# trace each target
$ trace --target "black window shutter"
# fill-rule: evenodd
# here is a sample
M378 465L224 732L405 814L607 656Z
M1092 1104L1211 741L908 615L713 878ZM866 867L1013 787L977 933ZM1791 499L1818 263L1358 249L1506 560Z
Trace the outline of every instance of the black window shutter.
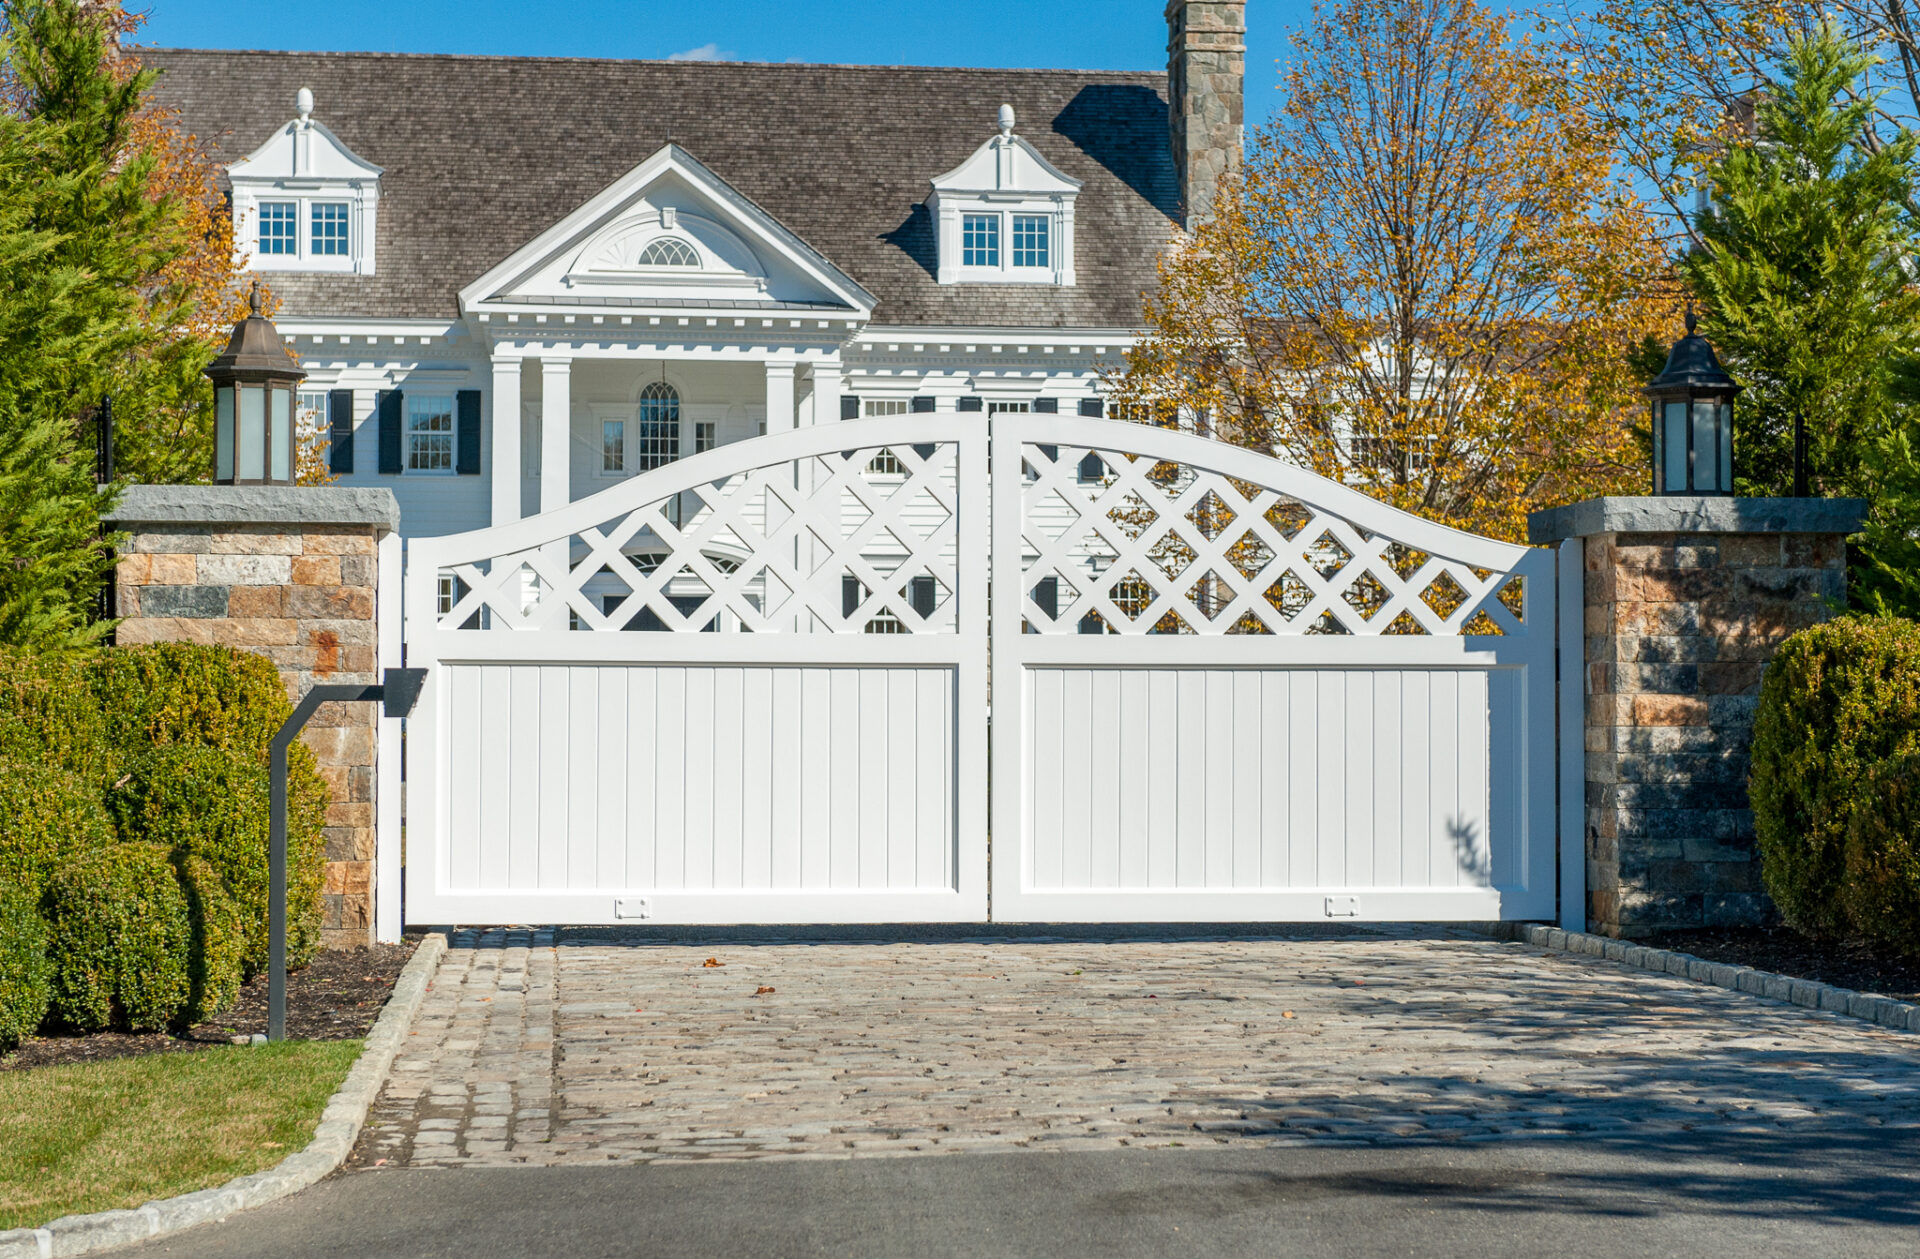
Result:
M456 413L456 473L460 475L479 475L481 471L481 395L479 390L458 390Z
M403 472L403 392L398 390L379 392L376 404L379 429L379 471L383 474L397 474Z
M1033 601L1048 618L1056 618L1058 614L1058 577L1048 577L1039 581L1033 589Z
M911 579L909 589L910 604L915 613L924 618L931 617L934 613L937 594L936 578L930 576L918 576Z
M1099 481L1105 477L1105 466L1101 456L1096 453L1088 452L1080 461L1078 471L1078 478L1082 481Z
M979 412L983 410L983 400L977 396L962 396L957 399L956 410L963 412Z
M921 395L911 398L910 409L912 413L930 413L935 411L935 398L930 395Z
M861 583L853 575L842 575L842 595L843 617L853 616L862 600L863 595Z
M337 389L328 392L327 412L329 435L329 471L335 474L352 474L354 470L353 390Z
M1058 413L1058 398L1035 398L1030 406L1034 413Z
M1079 414L1084 417L1101 418L1104 414L1104 405L1102 400L1098 398L1084 398L1079 401Z
M917 456L924 460L931 458L936 451L936 443L916 443L913 448Z
M840 419L849 420L858 418L860 414L860 399L854 395L842 394L840 401Z

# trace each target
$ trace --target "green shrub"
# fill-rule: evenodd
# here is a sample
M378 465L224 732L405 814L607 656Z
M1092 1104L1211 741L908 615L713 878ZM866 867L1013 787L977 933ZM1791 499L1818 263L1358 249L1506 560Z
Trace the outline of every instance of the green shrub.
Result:
M112 768L114 747L91 685L90 655L81 653L33 653L0 648L0 758L62 768L94 781L104 779Z
M23 1038L33 1033L44 1019L49 1003L47 931L33 895L13 883L0 882L0 1052L10 1051Z
M1842 888L1842 905L1852 933L1911 953L1920 953L1920 753L1880 762L1868 775L1864 793L1873 804L1855 813L1846 837L1844 854L1845 878Z
M245 972L251 976L266 967L269 876L270 800L268 770L260 764L219 748L179 745L156 747L128 765L124 775L108 794L107 805L123 838L164 847L180 858L199 858L212 865L243 921ZM324 860L324 805L289 792L288 964L306 965L319 941Z
M190 856L178 860L176 866L186 899L190 931L188 963L189 996L177 1021L183 1028L202 1023L233 1002L241 985L246 938L240 914L215 869L202 858Z
M1857 815L1878 807L1870 783L1881 762L1920 750L1920 623L1889 617L1846 616L1795 634L1784 642L1765 673L1753 734L1750 795L1767 889L1789 924L1818 935L1843 936L1851 929L1842 888L1846 875L1846 839Z
M0 760L0 881L15 883L37 898L56 869L84 853L112 844L114 832L95 785L75 774L37 762Z
M273 664L264 657L235 649L188 644L167 643L97 652L90 667L93 690L122 751L137 756L149 745L191 744L230 749L265 762L270 739L292 710L285 688Z
M191 984L188 972L192 927L187 900L166 850L150 844L123 844L83 856L59 869L49 884L45 904L49 930L48 956L52 965L52 1011L57 1020L86 1032L112 1028L141 1031L162 1029L175 1021L188 1002Z

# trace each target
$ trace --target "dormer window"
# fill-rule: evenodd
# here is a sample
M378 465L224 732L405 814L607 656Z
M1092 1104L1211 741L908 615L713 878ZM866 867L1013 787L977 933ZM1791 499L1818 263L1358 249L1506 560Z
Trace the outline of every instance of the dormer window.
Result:
M1057 171L1028 141L1013 134L1014 118L1011 107L1000 106L1000 134L989 140L959 167L934 180L929 206L935 220L939 256L938 279L941 284L988 282L1038 283L1066 286L1074 285L1073 248L1074 206L1081 183Z
M374 241L381 169L357 157L324 126L312 119L312 92L302 88L295 101L299 115L246 159L229 167L240 264L258 271L374 273Z
M637 265L643 267L681 267L698 268L701 264L699 255L692 245L678 237L663 237L648 244L637 259Z

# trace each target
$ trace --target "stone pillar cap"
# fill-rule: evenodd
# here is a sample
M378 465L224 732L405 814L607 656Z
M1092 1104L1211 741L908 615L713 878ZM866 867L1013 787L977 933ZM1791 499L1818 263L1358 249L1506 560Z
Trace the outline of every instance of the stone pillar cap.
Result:
M1608 533L1684 533L1717 534L1782 533L1848 535L1859 531L1865 519L1868 503L1858 498L1754 498L1668 495L1600 497L1528 514L1528 541L1537 545Z
M371 525L391 532L399 529L400 513L394 494L387 488L310 486L128 485L105 518L113 524L284 525Z

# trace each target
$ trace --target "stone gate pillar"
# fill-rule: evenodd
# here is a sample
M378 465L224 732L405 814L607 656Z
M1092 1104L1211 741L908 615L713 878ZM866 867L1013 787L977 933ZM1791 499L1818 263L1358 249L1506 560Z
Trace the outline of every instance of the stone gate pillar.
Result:
M400 665L398 507L390 490L365 488L195 485L127 487L110 522L128 534L116 571L117 643L123 647L169 641L231 646L272 660L295 703L314 683L375 683L382 669ZM331 790L326 824L323 946L358 947L378 938L399 939L400 786L398 721L383 719L374 704L325 704L302 734Z
M1762 887L1747 785L1752 724L1763 671L1782 638L1831 615L1846 596L1844 537L1859 530L1866 507L1860 500L1666 496L1600 498L1532 514L1528 540L1578 548L1584 636L1585 762L1584 791L1585 869L1588 930L1629 938L1665 929L1764 922L1773 911Z

